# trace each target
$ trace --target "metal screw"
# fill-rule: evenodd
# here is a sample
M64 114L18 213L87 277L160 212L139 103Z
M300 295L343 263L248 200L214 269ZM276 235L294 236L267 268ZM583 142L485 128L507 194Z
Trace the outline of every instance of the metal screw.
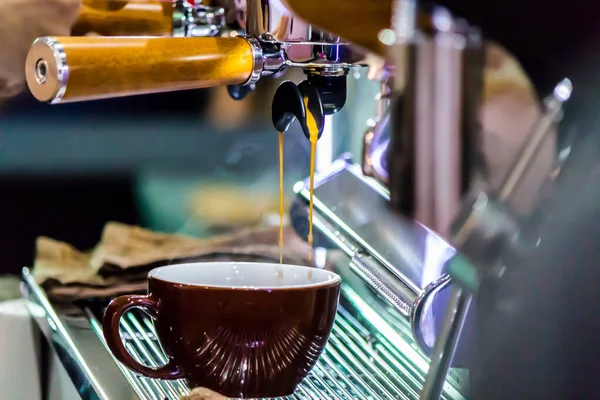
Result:
M39 84L43 84L46 82L48 73L48 66L47 62L43 59L39 59L36 63L35 70L35 77L37 81Z

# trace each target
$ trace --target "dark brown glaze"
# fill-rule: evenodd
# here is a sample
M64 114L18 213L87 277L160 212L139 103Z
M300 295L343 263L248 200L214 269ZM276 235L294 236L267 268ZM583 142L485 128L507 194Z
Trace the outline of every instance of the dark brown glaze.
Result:
M119 361L137 373L157 379L180 379L183 375L176 363L171 358L167 364L155 369L149 368L135 361L126 349L121 339L119 331L120 320L123 314L128 310L135 307L144 309L153 315L157 315L158 307L157 303L147 296L135 295L126 295L114 299L109 305L105 313L103 320L103 333L108 346Z
M206 387L228 397L241 398L280 397L290 395L315 365L327 342L336 315L340 286L339 282L329 286L283 289L247 289L215 288L176 284L150 277L148 297L127 296L114 300L119 304L109 306L103 322L105 335L110 348L119 360L133 370L147 376L168 379L186 378L190 387ZM159 340L170 361L166 366L154 371L131 361L119 339L118 320L126 309L136 305L150 307L156 317L155 326Z

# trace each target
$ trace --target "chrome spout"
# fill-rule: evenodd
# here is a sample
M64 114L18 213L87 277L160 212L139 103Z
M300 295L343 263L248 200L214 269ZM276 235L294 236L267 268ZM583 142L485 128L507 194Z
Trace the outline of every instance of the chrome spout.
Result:
M304 42L311 41L312 27L307 23L294 16L285 6L280 0L246 0L246 17L245 28L248 35L259 38L271 39L280 42Z
M308 75L345 76L350 66L363 65L365 56L355 50L345 41L338 36L330 34L311 25L292 14L281 0L246 0L246 10L245 29L248 36L256 38L260 41L277 46L281 53L281 60L285 66L294 66L302 68Z

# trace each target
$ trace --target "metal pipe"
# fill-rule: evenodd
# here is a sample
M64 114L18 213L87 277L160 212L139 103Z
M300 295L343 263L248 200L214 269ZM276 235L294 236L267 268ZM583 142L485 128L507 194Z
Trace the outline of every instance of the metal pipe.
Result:
M434 350L429 368L419 400L438 400L441 396L446 377L454 356L456 349L472 299L472 294L466 291L459 286L453 286L449 301L448 306L440 332L435 344Z
M562 112L562 105L570 98L572 90L572 84L569 79L565 78L554 89L553 95L545 101L546 112L542 116L534 128L510 171L507 174L498 193L497 200L501 202L508 200L518 187L523 178L529 170L541 147Z

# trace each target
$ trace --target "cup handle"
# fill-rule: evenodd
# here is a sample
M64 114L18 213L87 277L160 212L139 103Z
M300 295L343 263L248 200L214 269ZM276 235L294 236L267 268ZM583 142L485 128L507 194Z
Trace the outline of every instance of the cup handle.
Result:
M171 380L183 378L182 372L171 358L166 364L155 369L145 366L135 360L127 350L121 338L119 330L120 321L124 313L132 308L142 308L146 309L152 313L157 314L158 310L156 302L147 296L133 295L127 295L116 298L110 303L105 312L103 319L103 333L108 346L116 359L130 369L142 375L156 379L162 379Z

